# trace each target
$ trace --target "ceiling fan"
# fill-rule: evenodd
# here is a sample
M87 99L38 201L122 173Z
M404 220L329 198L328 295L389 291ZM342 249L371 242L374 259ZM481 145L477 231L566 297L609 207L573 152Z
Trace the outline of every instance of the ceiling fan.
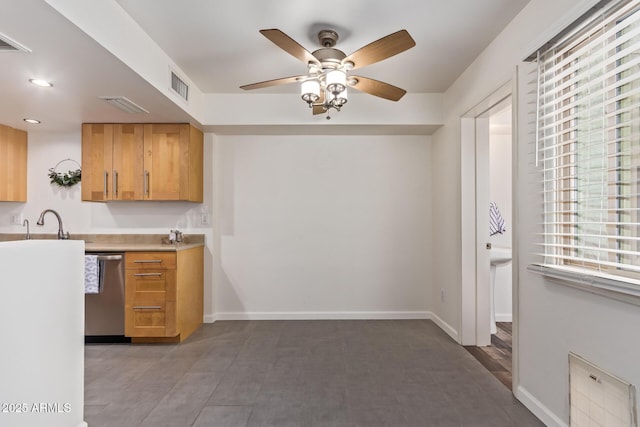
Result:
M250 90L297 82L301 83L301 97L312 110L313 114L323 114L332 108L339 111L347 101L347 87L352 87L360 91L389 100L398 101L407 91L384 82L361 76L349 75L350 71L381 61L413 47L416 43L406 30L397 31L373 42L348 55L334 47L339 39L338 32L331 30L322 30L317 34L321 48L311 53L279 29L264 29L259 32L279 47L307 65L307 74L271 80L240 86L241 89Z

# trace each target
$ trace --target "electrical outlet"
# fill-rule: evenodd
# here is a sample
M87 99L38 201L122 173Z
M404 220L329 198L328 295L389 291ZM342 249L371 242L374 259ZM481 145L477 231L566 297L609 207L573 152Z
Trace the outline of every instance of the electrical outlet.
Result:
M441 288L440 296L441 302L445 302L445 289L443 288Z
M210 221L209 214L208 212L202 212L201 214L200 225L204 226L208 226L210 225Z
M16 214L11 216L11 224L16 225L22 225L23 221L23 216L21 212L20 214Z

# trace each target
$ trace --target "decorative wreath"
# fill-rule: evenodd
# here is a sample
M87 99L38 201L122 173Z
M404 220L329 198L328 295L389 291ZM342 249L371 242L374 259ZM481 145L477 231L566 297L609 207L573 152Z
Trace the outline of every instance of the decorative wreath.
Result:
M79 163L74 160L68 158L60 161L54 167L49 169L48 177L50 178L50 182L58 185L62 187L70 187L80 182L81 180L81 168ZM61 164L68 161L75 163L79 167L74 170L69 170L66 172L58 172L57 170L60 165Z

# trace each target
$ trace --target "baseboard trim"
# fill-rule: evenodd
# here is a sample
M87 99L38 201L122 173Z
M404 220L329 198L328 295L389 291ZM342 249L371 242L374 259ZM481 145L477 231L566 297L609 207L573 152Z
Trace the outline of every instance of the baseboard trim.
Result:
M204 323L213 323L218 320L431 320L455 341L458 342L458 331L433 312L427 311L384 311L382 312L222 312L214 314L209 314L204 316Z
M442 319L437 315L435 313L429 312L431 320L446 333L455 341L459 343L458 331L454 328Z
M512 314L508 313L509 314L500 314L496 313L495 317L497 322L512 322Z
M525 406L548 427L569 427L566 423L559 418L522 386L517 386L515 393L516 398Z
M215 320L387 320L430 319L432 314L427 311L411 311L389 312L383 312L222 312L215 315Z

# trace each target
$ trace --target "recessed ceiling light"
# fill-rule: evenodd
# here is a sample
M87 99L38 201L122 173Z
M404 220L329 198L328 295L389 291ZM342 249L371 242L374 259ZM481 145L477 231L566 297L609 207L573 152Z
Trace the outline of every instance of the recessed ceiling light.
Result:
M41 121L34 119L28 118L24 118L23 120L28 123L33 124L40 124L41 122Z
M52 87L53 85L53 84L47 81L40 79L29 79L30 82L35 85L42 87Z

